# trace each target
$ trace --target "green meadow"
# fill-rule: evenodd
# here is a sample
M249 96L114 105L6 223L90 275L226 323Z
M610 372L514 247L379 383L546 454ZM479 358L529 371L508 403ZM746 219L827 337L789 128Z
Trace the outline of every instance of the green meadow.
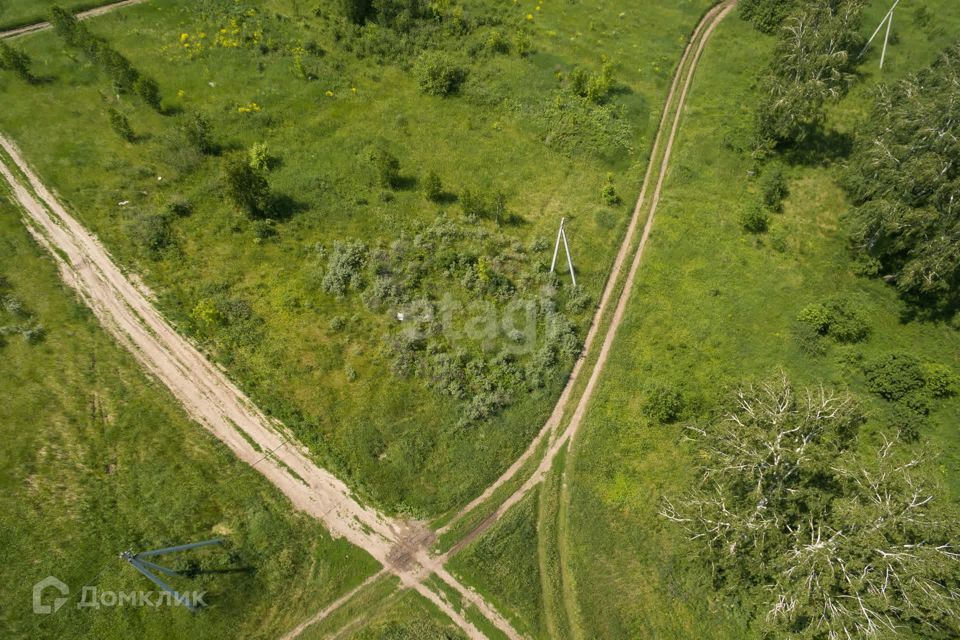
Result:
M693 480L695 450L683 441L685 424L705 418L740 385L785 373L798 387L824 385L854 393L868 414L860 445L874 449L884 436L896 439L892 405L868 392L862 366L892 352L909 353L922 361L955 367L960 358L960 333L947 323L915 320L890 285L856 276L846 242L845 214L850 205L836 183L844 157L783 158L790 191L781 214L772 214L769 232L754 237L740 227L740 214L757 194L749 137L756 84L774 40L756 33L749 24L733 16L719 27L702 60L679 134L651 242L611 358L567 470L569 497L565 567L572 575L564 584L576 600L565 612L579 617L585 637L736 638L755 636L750 601L732 602L717 596L708 573L677 529L657 514L660 496L680 494ZM960 7L943 1L926 9L942 17L933 23L915 19L918 9L905 8L893 23L897 36L880 73L876 48L865 57L858 86L832 111L827 128L850 134L866 114L873 88L926 66L958 35L948 27L960 22ZM935 402L917 443L900 446L933 452L923 472L940 488L942 499L960 502L960 401L954 398ZM809 355L794 335L797 316L805 306L843 297L862 307L871 334L863 343L846 345L826 341L822 355ZM653 390L664 386L681 390L683 408L678 422L661 425L648 408ZM870 2L863 28L877 25L890 3Z
M335 540L315 521L291 510L289 503L253 469L235 459L232 453L182 412L169 392L142 372L137 362L108 335L69 289L61 284L53 261L32 241L4 190L0 208L0 325L4 328L0 347L1 427L4 446L0 456L0 510L4 514L0 550L5 558L0 577L6 587L0 595L0 627L7 638L121 637L276 638L377 570L377 562L342 540ZM160 557L159 563L190 574L168 580L181 591L205 591L208 607L194 616L182 607L79 607L85 586L104 592L157 591L154 586L117 556L124 550L142 551L217 537L225 538L225 545ZM32 613L32 585L52 574L70 587L69 600L58 612L46 615ZM50 588L45 595L48 604L58 594Z
M353 28L337 16L333 4L197 2L148 2L83 23L159 84L163 113L154 112L50 31L17 41L32 58L38 82L30 85L3 74L0 90L7 97L0 124L82 221L155 292L162 310L210 353L260 406L289 425L320 462L381 508L422 516L443 514L475 495L522 451L546 418L570 368L622 236L674 64L708 1L651 2L632 9L602 3L466 2L422 23L407 36L375 24ZM274 198L267 219L250 219L226 201L221 175L225 157L245 157L254 144L266 144L262 157ZM419 89L419 68L432 55L455 65L463 77L458 92L444 98ZM565 216L579 287L573 288L562 259L558 275L548 273L556 228ZM197 111L208 125L211 148L204 154L191 147L183 132ZM610 79L595 103L576 94L575 68L585 83ZM129 143L110 129L109 110L125 115L133 134ZM400 165L385 185L377 160L388 154ZM440 179L439 192L425 198L427 177Z

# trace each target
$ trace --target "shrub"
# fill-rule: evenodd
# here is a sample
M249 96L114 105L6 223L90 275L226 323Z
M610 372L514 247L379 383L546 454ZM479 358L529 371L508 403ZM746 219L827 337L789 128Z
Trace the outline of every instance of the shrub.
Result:
M684 407L682 395L676 388L660 385L656 385L648 392L644 410L648 416L660 423L672 423L679 417Z
M394 155L384 148L380 148L374 151L372 158L376 170L379 185L384 188L393 189L399 186L401 182L400 169L400 162Z
M180 218L189 216L193 210L193 206L187 199L182 196L174 196L166 203L166 210L169 215Z
M813 331L822 336L829 336L841 343L854 343L862 341L869 335L870 329L862 310L846 297L836 297L824 303L813 304L803 308L798 315L798 322L808 327Z
M831 319L829 310L825 304L810 304L799 311L797 319L799 323L807 327L819 335L826 335L829 329Z
M268 148L266 143L263 142L253 143L249 151L249 163L251 167L257 171L263 172L268 169L269 161Z
M128 234L135 243L153 257L157 256L173 243L174 237L169 221L165 215L153 212L135 214L128 224Z
M189 144L202 154L209 154L215 152L215 146L211 137L211 128L209 122L201 113L195 111L186 115L178 124L178 128L184 136Z
M5 42L0 41L0 69L11 71L15 73L20 79L31 83L35 80L29 69L31 62L30 57L22 51L11 46Z
M921 428L926 424L927 420L925 414L909 407L901 405L894 405L892 411L887 420L887 426L896 431L897 437L902 441L908 443L915 442L919 440Z
M435 202L440 201L443 196L443 186L440 178L434 171L430 171L424 178L422 185L422 190L425 197L429 200Z
M457 92L465 77L465 71L452 62L442 53L434 52L424 54L419 60L415 68L415 74L420 88L423 93L436 96L448 96Z
M922 367L924 378L926 388L932 396L940 398L955 395L960 385L960 378L955 374L951 368L945 365L934 363L925 363Z
M828 334L837 341L843 343L854 343L862 341L869 335L870 329L862 310L847 298L835 298L827 303L830 319L829 323Z
M263 174L253 168L242 157L232 156L225 161L224 166L223 177L226 194L236 207L244 212L251 218L259 218L264 216L268 207L269 195L269 186Z
M128 119L124 114L113 108L109 108L107 113L111 127L121 138L132 143L135 139L135 135L129 123Z
M740 217L740 223L743 229L750 233L757 234L765 232L768 228L769 224L769 219L767 213L759 206L754 204L747 207L742 213Z
M606 181L601 190L601 202L609 206L618 206L622 201L615 188L612 173L608 173Z
M779 165L773 165L764 170L760 182L763 202L766 207L773 211L781 212L783 208L783 201L787 196L789 192L787 182L782 169Z
M321 281L321 287L327 294L342 296L350 289L360 289L362 285L362 271L367 259L367 247L359 241L353 242L346 242L336 241L330 254L326 271Z
M157 112L162 112L161 99L159 87L154 79L141 75L133 82L133 92L137 95L149 106Z
M912 355L901 353L889 353L867 364L864 368L868 389L872 392L886 399L895 401L900 400L909 394L921 390L925 384L924 374L920 362Z
M778 30L795 5L797 0L740 0L739 9L741 18L751 22L757 30L767 34L773 34Z

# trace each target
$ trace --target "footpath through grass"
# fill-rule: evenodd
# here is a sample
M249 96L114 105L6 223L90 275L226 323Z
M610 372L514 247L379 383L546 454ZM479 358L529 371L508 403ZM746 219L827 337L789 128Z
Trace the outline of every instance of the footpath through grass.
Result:
M891 287L853 275L841 217L849 205L835 183L840 159L809 165L797 155L786 168L790 192L783 214L773 214L769 233L755 237L740 229L739 214L757 198L749 149L755 85L773 41L754 32L750 25L733 17L721 25L704 54L677 143L648 253L604 378L577 443L568 485L571 494L568 555L576 580L576 598L588 637L735 638L751 637L750 603L722 601L711 587L711 577L675 529L657 515L659 496L680 493L693 481L691 454L681 443L684 422L707 416L738 384L783 372L798 385L826 384L855 393L870 414L861 439L874 447L882 432L891 436L889 404L867 393L862 364L892 352L909 352L922 361L955 366L960 359L960 333L948 325L904 320L910 315ZM960 24L960 6L943 1L927 9L941 19L925 22L905 8L893 25L899 37L888 53L882 78L888 81L928 64L951 37L944 25ZM826 352L818 357L802 350L793 332L800 309L839 296L855 302L869 321L870 338L856 345L824 344ZM960 498L960 400L937 401L920 435L940 456L925 471L955 499ZM834 113L830 125L849 132L868 104L869 90L880 78L875 55L865 62L863 82ZM657 386L681 390L684 408L676 424L658 424L647 409L651 393ZM889 3L871 2L864 25L876 25Z
M345 542L333 540L317 522L291 511L289 503L254 470L239 461L204 429L187 418L167 391L143 374L138 364L103 331L93 316L59 280L53 261L32 241L4 190L0 199L0 389L0 436L4 443L0 455L0 551L5 559L0 570L0 628L8 638L222 638L227 637L276 638L377 570L376 561ZM169 578L170 583L185 591L206 591L208 607L194 616L181 607L134 607L77 608L84 585L102 592L156 591L152 584L117 556L122 551L152 549L221 536L227 545L163 557L160 563L182 571L199 561L197 577ZM41 616L32 612L32 586L49 575L57 577L71 588L67 603L56 613ZM50 603L58 594L49 588L44 596Z

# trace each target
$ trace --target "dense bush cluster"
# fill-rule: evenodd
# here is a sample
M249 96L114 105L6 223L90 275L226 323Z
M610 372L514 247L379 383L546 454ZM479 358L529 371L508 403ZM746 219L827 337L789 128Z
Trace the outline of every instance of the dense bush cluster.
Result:
M466 70L452 62L448 55L443 53L434 51L425 53L419 59L415 68L415 73L420 90L428 95L441 96L448 96L456 93L466 76Z
M343 296L350 290L360 290L364 283L362 270L367 260L367 248L362 242L344 242L336 241L329 257L326 270L321 279L321 287L326 293L337 296Z
M558 307L562 304L572 305L574 296L562 300L549 275L531 266L526 249L500 234L464 225L442 216L409 237L370 247L356 241L335 243L331 251L319 254L326 262L319 274L321 290L336 297L358 292L360 300L373 313L384 314L399 326L384 340L384 351L396 376L416 378L435 391L462 404L462 426L486 420L514 402L520 394L546 387L573 363L581 347L573 324ZM330 330L342 331L347 324L340 318Z
M856 250L869 261L866 272L887 277L909 301L951 314L960 304L960 162L960 91L960 44L942 54L932 66L891 86L882 85L877 89L872 111L857 137L844 184L854 202L852 239Z
M865 314L861 308L847 297L835 297L824 302L806 306L799 312L797 320L801 325L818 336L828 336L841 343L854 343L863 341L868 337L870 330Z
M889 424L905 442L917 440L926 422L933 401L956 394L960 380L950 367L936 363L924 363L914 356L904 353L889 353L866 363L863 368L869 391L894 404L888 418Z

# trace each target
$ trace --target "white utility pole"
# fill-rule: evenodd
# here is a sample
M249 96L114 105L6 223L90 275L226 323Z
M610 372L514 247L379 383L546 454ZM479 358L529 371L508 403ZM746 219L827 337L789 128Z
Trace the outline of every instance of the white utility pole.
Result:
M562 218L559 229L552 260L550 271L552 273L555 271L561 240L564 247L573 286L576 286L576 278L570 250L566 234L564 228L565 218Z
M900 0L895 0L892 6L880 23L870 38L861 52L860 57L864 54L886 23L886 29L883 47L880 62L880 69L882 69L891 31L893 14Z

